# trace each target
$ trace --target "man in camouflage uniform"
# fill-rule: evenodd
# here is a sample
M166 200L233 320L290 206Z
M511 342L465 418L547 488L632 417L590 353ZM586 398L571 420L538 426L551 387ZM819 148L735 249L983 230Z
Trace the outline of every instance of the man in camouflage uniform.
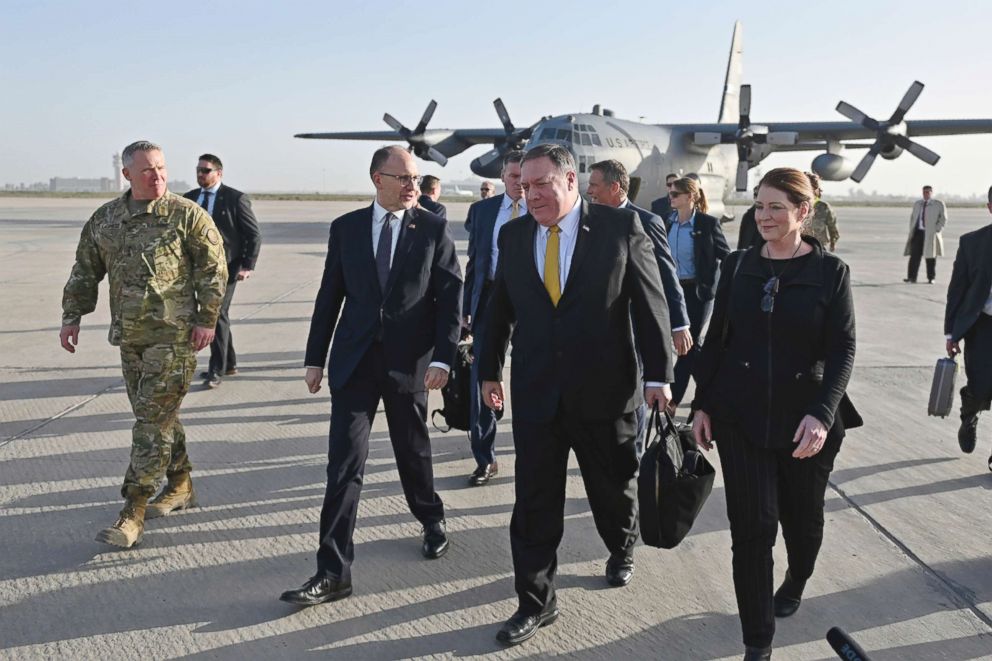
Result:
M72 271L64 290L61 345L72 354L76 350L81 316L95 310L99 283L106 274L109 278L111 318L109 342L120 347L124 378L135 417L130 462L121 491L127 502L114 525L99 532L96 540L125 548L141 541L145 520L195 505L184 427L178 420L178 410L190 384L196 363L196 353L211 343L228 276L222 239L209 215L198 205L168 191L164 156L159 146L140 140L123 151L123 175L131 184L131 191L99 208L83 227ZM149 502L165 474L169 482L157 498Z

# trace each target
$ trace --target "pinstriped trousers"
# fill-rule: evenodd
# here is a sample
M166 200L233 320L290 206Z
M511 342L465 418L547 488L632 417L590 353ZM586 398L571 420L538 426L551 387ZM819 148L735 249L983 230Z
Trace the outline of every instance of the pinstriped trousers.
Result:
M720 458L733 546L733 577L745 646L770 647L775 629L773 598L773 548L780 522L785 541L790 574L795 581L806 581L812 574L823 536L825 489L842 441L839 434L829 434L822 451L810 459L796 459L791 456L795 446L780 448L763 448L750 441L735 425L713 419L713 434Z

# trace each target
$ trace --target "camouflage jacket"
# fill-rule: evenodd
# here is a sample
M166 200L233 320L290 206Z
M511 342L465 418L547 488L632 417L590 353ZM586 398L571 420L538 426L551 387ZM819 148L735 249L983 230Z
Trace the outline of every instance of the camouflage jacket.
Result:
M183 343L188 341L193 326L215 328L228 278L223 242L210 216L194 202L168 192L163 197L149 203L143 211L132 215L128 205L131 192L100 207L83 227L76 253L76 260L63 293L62 325L78 325L82 316L96 308L99 281L109 275L111 319L109 340L112 345L135 344Z
M813 214L805 221L802 233L816 238L826 250L839 239L839 232L837 228L836 216L829 204L817 198L814 204Z

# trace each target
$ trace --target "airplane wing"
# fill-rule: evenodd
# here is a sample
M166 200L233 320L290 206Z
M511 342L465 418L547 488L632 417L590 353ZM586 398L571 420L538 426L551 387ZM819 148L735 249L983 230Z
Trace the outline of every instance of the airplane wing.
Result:
M502 127L491 129L433 129L425 130L414 136L406 135L400 131L323 132L319 133L305 133L297 134L293 137L305 139L360 140L383 142L410 142L417 156L426 157L439 162L462 152L473 146L481 144L491 144L498 145L506 141L507 133ZM432 150L434 155L429 155Z
M769 134L795 134L795 141L791 146L799 147L808 142L808 149L819 149L826 141L866 140L876 138L877 132L854 122L775 122L761 123L767 129ZM906 137L918 137L992 133L992 119L957 119L953 120L916 120L906 121ZM726 137L731 144L739 129L737 124L722 123L724 124L687 124L669 125L675 131L686 133L696 133L719 134Z

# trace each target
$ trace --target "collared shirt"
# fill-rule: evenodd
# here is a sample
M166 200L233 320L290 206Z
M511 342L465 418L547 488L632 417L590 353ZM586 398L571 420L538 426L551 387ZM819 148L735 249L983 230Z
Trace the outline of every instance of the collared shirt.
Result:
M561 293L563 294L567 282L570 266L576 243L581 213L581 197L578 197L573 207L557 224L560 229L559 240L559 281L561 285ZM550 228L539 225L535 238L535 260L538 274L543 283L547 244L550 233Z
M503 199L494 224L491 246L491 250L488 279L494 279L498 262L499 252L498 239L500 230L511 218L513 201L507 194L503 194ZM522 195L518 202L518 217L527 214L525 198Z
M377 200L373 204L372 235L372 244L373 256L376 256L378 247L379 239L385 223L385 218L389 213L393 213L393 218L390 222L390 227L392 231L390 257L390 264L391 266L398 242L401 225L405 211L390 212L380 205Z
M221 184L219 180L214 186L203 189L202 187L196 203L202 206L205 191L211 193L206 210L209 215L213 216L214 207L217 196L217 192Z
M923 199L922 202L920 215L917 218L917 223L916 228L920 230L925 230L925 216L927 209L929 200Z
M680 223L677 216L677 211L673 213L673 221L668 233L669 243L673 258L676 264L678 277L681 280L694 279L696 275L696 269L694 253L694 224L696 212L694 210L688 221L684 223Z

